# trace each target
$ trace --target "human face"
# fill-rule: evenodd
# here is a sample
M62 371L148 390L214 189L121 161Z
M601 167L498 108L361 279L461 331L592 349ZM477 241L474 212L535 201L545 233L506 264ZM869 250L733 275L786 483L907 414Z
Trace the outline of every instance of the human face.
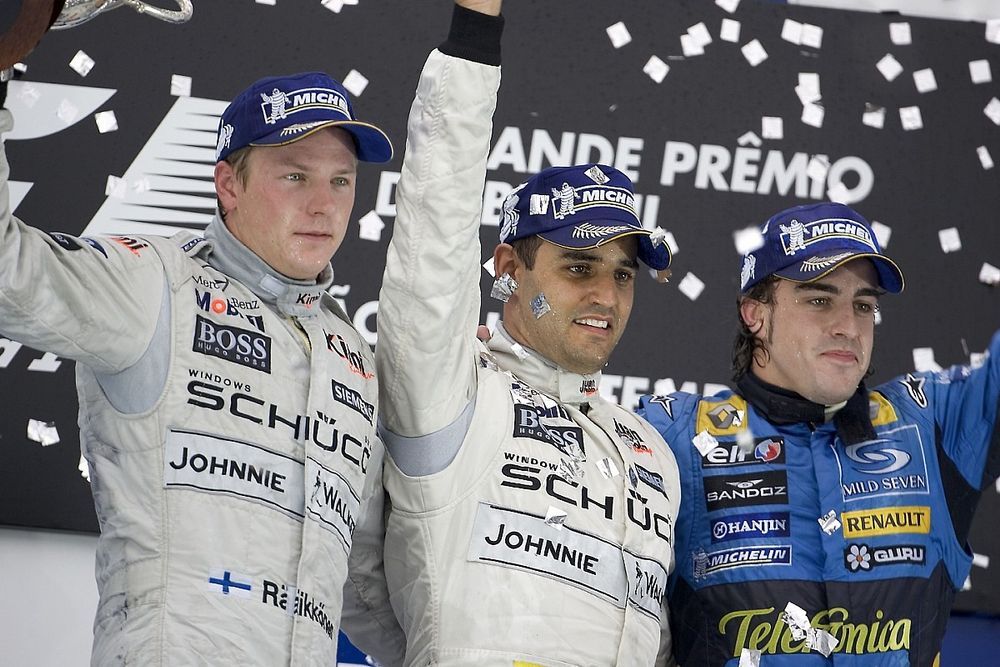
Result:
M527 269L510 245L501 244L493 256L498 273L509 272L520 285L504 307L504 326L513 338L564 369L581 374L595 373L605 365L624 331L633 305L634 282L637 271L637 242L634 236L626 236L589 250L569 250L544 241L539 247L532 270ZM541 292L552 310L536 318L530 304Z
M764 342L768 355L755 355L754 373L763 381L795 392L813 402L829 405L848 400L869 368L873 343L874 317L881 291L877 286L877 272L869 260L859 259L847 263L815 282L799 284L782 279L777 283L772 301L767 304L749 300L743 302L741 314L748 325Z
M354 202L357 161L353 138L344 129L325 128L291 144L254 147L249 154L244 182L233 173L232 167L225 162L218 162L215 174L217 194L226 215L225 224L232 234L276 271L292 279L305 280L315 279L328 263L343 241Z

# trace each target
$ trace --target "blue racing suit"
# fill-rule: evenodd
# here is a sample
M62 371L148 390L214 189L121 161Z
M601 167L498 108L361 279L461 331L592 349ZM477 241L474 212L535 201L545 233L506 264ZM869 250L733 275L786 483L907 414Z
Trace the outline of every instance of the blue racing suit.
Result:
M863 386L832 420L824 420L822 407L747 375L738 383L739 392L724 391L710 397L683 393L642 398L639 411L663 435L677 458L683 491L675 538L676 568L669 579L668 592L675 657L683 667L754 665L936 666L953 598L969 574L972 558L965 542L981 491L1000 475L1000 429L997 422L1000 391L1000 333L995 334L986 360L980 367L956 366L944 371L904 374L868 392ZM797 623L784 614L789 602L804 610L808 624Z

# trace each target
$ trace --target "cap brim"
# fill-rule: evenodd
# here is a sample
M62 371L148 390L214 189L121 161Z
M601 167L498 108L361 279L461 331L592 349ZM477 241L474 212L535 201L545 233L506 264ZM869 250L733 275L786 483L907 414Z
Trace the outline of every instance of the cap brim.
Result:
M856 259L869 258L877 271L879 286L887 292L892 293L900 293L904 287L904 279L900 269L891 259L880 254L864 252L852 252L844 250L827 259L810 264L810 259L799 262L780 270L772 274L784 279L799 283L813 282L822 278L841 266Z
M571 233L572 225L540 233L537 235L552 244L561 247L574 250L584 250L596 248L609 242L624 237L633 235L638 236L638 259L654 270L662 270L667 268L671 261L671 255L666 243L661 243L656 246L652 243L649 230L635 228L602 237L595 242L591 239L585 238L574 238Z
M360 161L379 163L387 162L393 158L393 147L387 135L380 129L373 125L360 121L336 120L318 124L292 136L282 131L278 131L252 142L250 146L278 146L290 144L300 140L316 132L329 127L340 127L351 134L355 140L357 156Z

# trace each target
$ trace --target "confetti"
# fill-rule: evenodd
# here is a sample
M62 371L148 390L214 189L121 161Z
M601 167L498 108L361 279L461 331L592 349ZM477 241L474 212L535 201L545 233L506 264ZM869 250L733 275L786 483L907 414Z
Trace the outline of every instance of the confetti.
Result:
M385 227L385 224L376 212L372 210L359 219L359 238L370 241L377 242L381 240L382 232Z
M832 535L841 528L841 523L838 518L835 510L830 510L827 514L817 520L824 533L828 535Z
M544 522L557 530L562 530L567 517L567 513L551 506L549 506Z
M821 93L820 78L818 73L804 72L798 73L798 84L795 90L800 99L803 104L811 102L815 102L821 99Z
M370 81L366 77L356 70L352 69L342 81L342 85L354 96L361 96Z
M762 246L764 242L764 238L757 226L750 226L733 232L733 239L737 254L744 256L756 250Z
M322 0L322 6L338 14L346 5L356 6L359 0Z
M719 35L721 40L733 43L738 43L740 38L741 24L740 22L732 19L723 18L721 24L720 33Z
M1000 125L1000 101L995 97L993 97L984 109L985 115L993 121L995 125Z
M942 370L935 360L933 348L915 348L911 351L914 363L914 368L919 372L929 371L936 372Z
M807 165L807 176L814 181L825 181L830 167L828 159L824 156L818 155L814 155Z
M933 91L937 89L936 79L932 69L926 68L913 72L913 78L918 92L925 93Z
M990 154L986 146L980 146L976 148L981 165L985 171L994 167L994 163Z
M820 49L822 44L823 34L823 30L821 27L810 24L803 24L801 32L801 44L804 46L816 49Z
M747 648L742 648L738 665L738 667L759 667L761 658L761 651Z
M88 482L90 482L90 478L89 465L83 455L81 455L78 464L78 469L82 477Z
M532 311L536 319L540 318L551 311L551 307L548 302L544 294L545 293L539 293L531 300L530 305Z
M69 64L70 68L77 72L82 77L86 77L95 65L95 61L83 51L79 50L73 57Z
M990 560L989 555L977 553L973 554L972 564L977 567L984 568L989 568Z
M1000 285L1000 268L984 262L979 273L979 281L985 284L993 286Z
M192 78L189 76L175 74L171 76L170 91L171 96L188 97L191 95L192 85Z
M903 72L903 66L890 54L886 54L876 65L877 69L881 72L885 79L890 82Z
M495 277L495 273L494 258L490 257L489 259L485 261L482 265L484 269L491 277Z
M817 104L811 103L803 105L803 109L801 119L803 123L817 128L821 128L823 124L825 111L823 107Z
M948 253L961 250L962 245L958 228L953 227L944 229L938 231L940 245L943 252Z
M618 22L606 28L606 32L614 48L618 49L630 43L632 39L630 34L627 28L623 22Z
M29 419L27 426L27 435L28 439L39 443L43 446L47 446L55 444L60 441L59 435L56 426L54 422L45 422L34 419Z
M839 203L848 204L851 197L851 191L839 180L836 182L831 184L827 191L827 196L828 200Z
M105 195L111 197L119 199L124 199L127 193L127 182L122 178L111 175L109 175L106 182Z
M609 457L599 460L597 466L599 471L605 479L610 479L617 476L619 472L613 460Z
M987 41L996 44L1000 44L1000 19L991 19L986 21L986 29L985 36Z
M703 48L690 34L686 33L680 36L680 40L683 54L687 57L691 57L701 55L705 52Z
M885 108L868 103L866 103L866 108L862 120L864 125L881 129L884 127L885 113Z
M110 110L97 113L94 116L99 132L104 133L112 132L118 130L118 126L115 112Z
M692 301L696 300L704 290L705 284L692 273L688 272L678 285L679 290Z
M992 76L990 64L988 60L976 60L969 62L969 68L971 80L974 84L987 83L992 81Z
M706 456L711 451L718 446L718 442L707 430L703 430L692 439L692 443L699 452L702 457Z
M276 0L255 0L256 4L272 6L276 6Z
M909 22L895 22L889 24L890 38L893 44L900 45L908 45L912 43L911 28Z
M873 220L871 224L872 229L880 246L884 250L888 247L892 232L892 228L876 220Z
M715 4L729 13L734 13L739 6L740 0L715 0Z
M802 36L803 24L800 23L791 19L786 18L783 24L781 34L782 39L797 45L801 45L802 41Z
M779 140L783 139L783 121L782 117L763 116L761 126L761 134L764 139L772 139Z
M669 66L661 59L653 54L643 67L643 72L647 74L651 79L657 83L662 83L669 70Z
M741 50L745 58L749 63L750 65L755 67L768 58L767 54L759 40L755 39L742 47Z
M696 44L703 47L709 44L713 41L709 31L703 21L688 28L687 34L689 34Z
M920 108L917 106L912 106L908 107L903 107L899 109L900 118L903 129L907 131L921 129L923 126Z

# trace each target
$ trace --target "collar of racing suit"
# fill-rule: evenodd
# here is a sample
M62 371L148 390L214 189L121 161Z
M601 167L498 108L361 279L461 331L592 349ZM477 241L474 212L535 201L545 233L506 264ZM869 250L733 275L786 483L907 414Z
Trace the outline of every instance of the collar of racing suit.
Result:
M572 373L557 366L533 350L521 345L513 339L500 322L487 345L496 358L500 367L511 372L534 389L555 399L562 403L573 405L585 404L599 397L600 372L586 375Z
M245 285L265 302L274 305L283 315L299 317L313 317L319 309L312 309L320 303L322 296L333 281L333 268L328 264L314 281L294 280L279 273L229 232L220 217L215 215L203 234L209 242L207 258L209 265Z
M740 392L768 421L777 424L808 423L812 427L827 421L827 406L809 401L798 394L762 381L751 371L742 376L736 384ZM862 381L856 391L841 408L834 413L833 420L839 436L844 443L849 445L874 439L876 435L870 419L868 393Z

